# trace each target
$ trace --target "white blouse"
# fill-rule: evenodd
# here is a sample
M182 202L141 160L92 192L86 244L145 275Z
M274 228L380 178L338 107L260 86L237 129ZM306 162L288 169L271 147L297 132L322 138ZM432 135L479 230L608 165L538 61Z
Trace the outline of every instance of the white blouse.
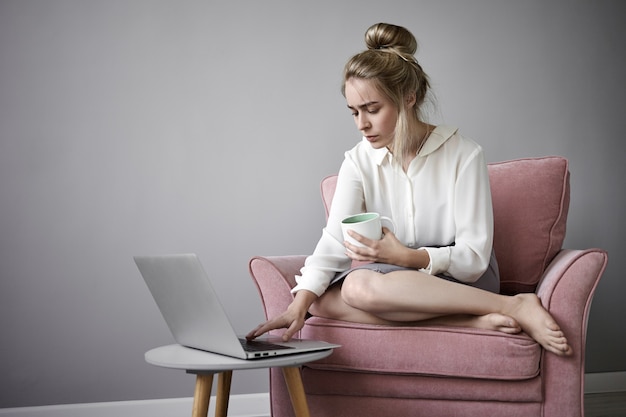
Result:
M346 255L340 223L343 218L360 212L377 212L394 220L396 237L407 247L425 249L430 257L430 266L422 271L433 275L444 274L463 282L476 282L488 268L491 254L493 235L493 213L488 173L482 149L477 143L459 134L456 128L441 126L435 128L416 157L405 172L386 148L375 149L364 139L346 154L338 175L337 185L327 224L313 254L307 258L293 292L305 289L321 296L337 272L343 272L351 266L351 259Z

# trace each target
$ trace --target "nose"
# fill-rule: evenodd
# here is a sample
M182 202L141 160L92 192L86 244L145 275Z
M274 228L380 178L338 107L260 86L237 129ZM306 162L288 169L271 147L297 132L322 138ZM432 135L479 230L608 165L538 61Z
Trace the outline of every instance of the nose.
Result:
M371 125L367 116L364 112L361 112L356 118L356 125L358 130L363 131L368 130L371 126Z

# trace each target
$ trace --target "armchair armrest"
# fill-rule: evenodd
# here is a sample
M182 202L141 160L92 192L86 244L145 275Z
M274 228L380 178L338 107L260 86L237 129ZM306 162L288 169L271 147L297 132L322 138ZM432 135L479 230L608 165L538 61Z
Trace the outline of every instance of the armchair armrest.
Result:
M550 312L560 325L573 349L573 355L569 357L561 357L551 354L543 354L545 378L544 383L546 397L544 415L557 415L580 416L583 408L585 347L588 319L591 303L595 290L607 264L608 258L607 252L601 249L573 250L564 248L548 266L537 288L537 293L546 309Z
M275 256L267 257L257 256L252 258L249 263L249 271L259 291L266 316L268 319L284 312L293 300L293 296L290 291L296 284L295 279L295 275L299 274L301 269L304 265L306 256L302 255L294 256Z
M580 325L586 326L590 304L597 285L606 267L608 258L607 252L601 249L593 249L581 250L565 249L560 251L546 269L536 291L546 309L548 309L558 322L563 322L566 327L575 320ZM582 331L581 335L584 336L585 329L563 329L565 330Z

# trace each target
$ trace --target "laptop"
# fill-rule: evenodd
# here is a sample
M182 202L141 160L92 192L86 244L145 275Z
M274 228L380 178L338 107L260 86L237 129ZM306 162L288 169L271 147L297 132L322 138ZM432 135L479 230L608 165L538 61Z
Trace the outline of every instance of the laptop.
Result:
M158 256L135 256L134 260L169 328L176 342L184 346L243 359L258 359L281 355L285 355L330 349L340 346L320 341L293 339L283 343L282 338L275 336L265 336L248 342L244 337L237 336L199 259L194 253Z

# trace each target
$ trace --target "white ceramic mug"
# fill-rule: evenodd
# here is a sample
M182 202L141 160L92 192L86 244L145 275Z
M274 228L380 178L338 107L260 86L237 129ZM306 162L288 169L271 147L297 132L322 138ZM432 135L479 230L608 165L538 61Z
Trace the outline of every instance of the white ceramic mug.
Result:
M382 236L382 222L386 222L389 223L387 227L395 233L395 225L391 219L374 212L369 212L348 216L342 220L341 225L344 240L356 246L364 247L365 246L348 235L347 231L351 230L367 238L374 240L380 240Z

